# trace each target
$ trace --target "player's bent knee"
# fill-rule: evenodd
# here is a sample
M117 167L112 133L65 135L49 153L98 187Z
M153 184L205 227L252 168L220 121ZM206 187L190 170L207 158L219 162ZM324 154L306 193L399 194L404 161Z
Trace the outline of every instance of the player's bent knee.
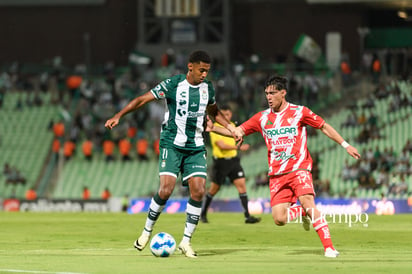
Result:
M287 222L286 217L281 217L276 215L272 215L274 222L277 226L284 226Z
M285 221L279 220L278 219L274 219L274 223L278 226L283 226L287 223Z
M158 192L160 198L164 200L167 200L171 195L173 191L173 189L165 188L160 188Z
M201 201L202 200L205 193L205 190L201 188L196 188L198 189L191 189L190 191L190 195L192 199Z

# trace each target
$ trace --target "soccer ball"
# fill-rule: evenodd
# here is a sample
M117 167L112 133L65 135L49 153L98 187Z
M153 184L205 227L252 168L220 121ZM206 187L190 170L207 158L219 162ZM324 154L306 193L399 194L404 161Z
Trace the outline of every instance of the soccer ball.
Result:
M157 257L167 257L173 254L176 248L176 242L172 235L169 234L165 232L160 232L153 236L150 243L150 249L153 255Z

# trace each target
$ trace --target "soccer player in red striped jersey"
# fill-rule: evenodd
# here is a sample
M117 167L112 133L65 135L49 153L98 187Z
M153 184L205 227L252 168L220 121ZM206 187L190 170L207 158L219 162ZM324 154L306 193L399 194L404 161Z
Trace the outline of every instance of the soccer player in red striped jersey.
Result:
M302 218L304 228L308 231L311 222L323 245L326 257L337 257L340 253L333 247L328 225L321 213L316 207L314 198L315 194L313 186L311 171L312 167L312 159L307 148L307 132L306 127L310 126L320 130L325 135L343 147L349 155L356 159L361 158L357 149L346 142L338 132L322 118L314 113L307 107L289 103L286 99L288 80L284 77L274 75L267 80L265 86L265 93L269 108L259 112L236 128L236 136L240 137L249 135L258 131L263 137L268 148L269 182L272 212L272 216L276 225L282 226L298 217ZM221 127L214 127L208 121L208 130L228 136L232 136L231 132ZM300 205L295 205L299 199Z

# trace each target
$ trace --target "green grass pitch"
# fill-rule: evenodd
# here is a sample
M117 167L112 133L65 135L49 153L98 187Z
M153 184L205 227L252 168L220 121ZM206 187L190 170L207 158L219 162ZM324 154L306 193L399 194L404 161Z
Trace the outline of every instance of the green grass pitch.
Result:
M383 216L369 215L368 226L356 224L349 228L347 224L330 224L332 238L341 255L337 259L325 258L318 236L313 230L305 232L299 224L289 224L283 227L275 227L270 214L262 214L262 222L258 224L244 224L242 213L209 213L209 224L200 223L192 240L193 247L198 253L198 259L189 259L176 252L169 258L157 258L152 255L148 247L142 252L136 251L132 246L133 242L140 233L145 221L146 214L131 215L116 213L14 213L0 212L0 273L238 273L412 273L412 214L407 215ZM185 214L163 214L156 225L155 232L165 231L173 235L178 243L182 238Z

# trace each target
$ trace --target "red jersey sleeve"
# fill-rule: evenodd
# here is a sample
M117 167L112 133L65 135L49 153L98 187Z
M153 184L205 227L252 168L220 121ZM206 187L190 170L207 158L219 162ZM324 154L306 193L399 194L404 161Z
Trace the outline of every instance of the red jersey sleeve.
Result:
M318 129L322 127L325 123L324 119L311 111L310 109L304 106L303 108L302 117L302 123L313 127Z
M261 112L257 113L248 120L241 124L240 127L244 132L246 136L256 132L262 132L262 129L260 125Z

